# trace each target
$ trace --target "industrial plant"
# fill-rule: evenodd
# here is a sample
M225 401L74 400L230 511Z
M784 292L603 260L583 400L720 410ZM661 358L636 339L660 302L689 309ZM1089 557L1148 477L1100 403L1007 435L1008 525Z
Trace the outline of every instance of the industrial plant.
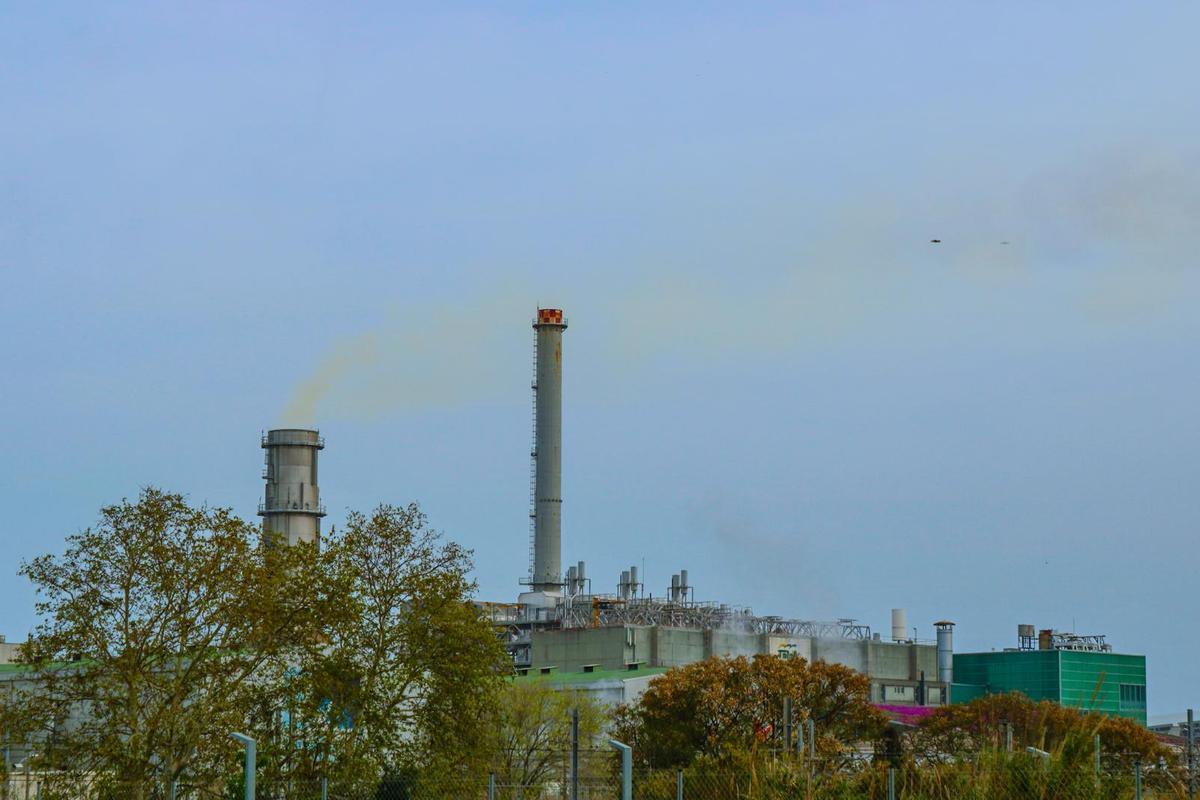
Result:
M655 674L710 657L766 654L843 664L870 677L872 702L899 708L964 702L982 694L1017 690L1032 698L1097 708L1105 713L1147 721L1145 656L1113 653L1106 639L1018 625L1018 647L983 653L954 653L952 621L934 621L935 639L917 639L903 609L893 609L887 637L850 618L823 621L756 614L749 608L699 598L688 569L678 569L662 587L647 587L636 564L605 580L591 577L584 559L562 568L562 506L563 338L569 322L561 309L540 308L533 321L534 345L532 448L530 454L529 569L516 600L477 603L506 645L515 674L587 691L609 704L634 700ZM263 435L265 492L257 512L263 519L264 538L288 544L318 541L325 510L319 491L318 457L326 442L315 429L274 429Z
M953 677L952 622L937 622L936 642L915 639L902 609L893 609L891 630L886 638L853 619L822 621L760 615L745 607L700 599L687 569L679 569L661 589L646 586L637 566L631 566L608 582L591 576L583 559L562 570L562 419L563 338L569 322L561 309L539 308L534 321L533 427L530 477L529 570L516 601L478 603L505 642L516 674L563 676L565 680L605 687L604 699L626 701L656 672L715 656L767 654L823 660L849 666L871 677L873 699L881 704L938 705L949 702ZM317 541L324 512L319 493L317 461L325 442L315 430L278 429L263 435L265 494L259 509L265 531L288 543Z
M751 609L700 598L688 569L677 569L661 587L648 587L635 564L606 579L592 577L583 559L562 570L562 416L563 340L568 321L560 309L538 309L534 322L533 435L531 453L528 574L514 586L515 600L476 603L506 646L515 676L584 691L609 704L634 701L655 674L714 656L768 655L840 663L869 677L872 702L897 711L967 701L982 694L1019 691L1031 697L1146 722L1146 657L1115 652L1104 636L1089 636L1019 625L1017 647L979 653L954 653L954 622L934 621L935 639L918 639L903 609L891 609L891 627L886 636L849 617L825 621L756 614ZM326 443L317 430L284 428L262 434L264 495L258 506L265 543L319 543L325 509L319 489L318 459ZM23 668L11 665L18 645L0 639L0 684L26 680Z

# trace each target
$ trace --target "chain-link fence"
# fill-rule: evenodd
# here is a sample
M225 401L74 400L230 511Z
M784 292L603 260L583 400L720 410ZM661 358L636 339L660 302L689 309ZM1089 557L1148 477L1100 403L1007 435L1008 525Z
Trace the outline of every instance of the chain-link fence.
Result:
M1186 768L1136 764L1131 767L1062 764L1036 755L992 753L946 763L909 764L899 768L867 759L817 759L785 758L737 768L717 767L664 770L635 769L632 775L632 800L910 800L1158 800L1185 800L1189 798ZM372 796L329 793L334 800L516 800L622 800L622 777L618 763L611 756L603 769L580 769L578 780L569 775L531 785L507 782L489 774L486 779L461 779L385 784Z
M735 768L724 766L693 767L683 770L635 769L632 774L632 800L917 800L1188 800L1187 768L1162 765L1122 765L1068 764L1029 753L983 753L944 763L910 763L900 768L867 758L810 759L796 757L774 758ZM538 781L522 783L496 775L427 779L385 780L375 790L346 792L330 786L327 797L331 800L623 800L620 763L613 755L596 750L580 754L578 772L545 777ZM307 800L311 795L296 794L280 800Z
M1103 758L1072 759L1035 751L994 750L929 757L890 759L855 750L818 755L766 749L736 763L700 759L684 769L633 769L631 800L935 800L1186 800L1190 799L1188 766L1169 763L1139 763L1133 753L1105 753ZM622 762L612 748L525 750L505 762L501 771L474 770L453 774L428 774L418 769L377 780L321 778L279 780L262 775L255 793L256 800L624 800ZM10 774L0 789L0 800L121 800L136 797L146 800L241 800L245 794L240 775L230 775L223 782L202 786L183 780L174 786L156 781L153 786L135 787L96 777L68 780L69 775L33 772Z

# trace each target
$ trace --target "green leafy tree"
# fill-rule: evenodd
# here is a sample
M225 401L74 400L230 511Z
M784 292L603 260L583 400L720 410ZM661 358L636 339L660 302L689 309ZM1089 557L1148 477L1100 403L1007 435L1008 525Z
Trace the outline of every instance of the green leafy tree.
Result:
M752 659L715 657L673 669L653 679L639 701L618 711L617 736L634 747L634 757L650 768L685 767L699 757L718 759L757 749L764 740L778 736L782 729L783 698L791 698L795 726L812 719L818 736L818 748L825 756L844 751L851 744L877 736L887 717L870 703L870 680L862 674L838 664L756 655Z
M608 720L607 710L585 693L554 688L545 682L518 679L510 683L499 697L494 718L488 726L492 734L490 771L496 775L497 783L509 791L518 786L523 796L538 797L547 783L568 775L573 712L578 715L580 749L582 753L580 766L581 780L597 777L596 773L608 764L590 757Z
M1135 721L1071 708L1049 701L1034 701L1019 692L981 696L967 703L943 707L923 721L912 738L912 748L924 761L955 760L965 753L999 749L1004 746L1006 725L1011 725L1014 748L1019 751L1031 746L1075 763L1091 763L1094 751L1094 736L1099 735L1102 751L1109 765L1131 770L1134 760L1146 763L1173 762L1176 756L1149 731Z
M59 782L89 783L115 796L141 800L175 779L203 794L217 791L237 749L228 734L242 726L260 682L270 682L297 654L297 644L313 640L322 613L306 587L310 582L315 548L303 546L269 554L258 545L258 530L224 509L194 508L180 495L147 488L135 502L125 501L103 509L98 525L68 537L64 554L40 556L20 568L37 590L39 622L23 655L29 677L5 704L3 715L8 735L31 742L39 755L35 767L59 771Z
M475 587L469 577L470 553L429 527L425 516L415 504L404 507L381 505L368 516L353 511L343 529L327 535L322 560L329 603L338 610L321 640L308 649L273 697L265 698L258 717L263 739L279 744L268 755L293 782L311 783L324 774L343 792L371 791L386 775L436 772L451 773L483 758L487 743L481 720L490 716L508 662L493 629L469 600Z

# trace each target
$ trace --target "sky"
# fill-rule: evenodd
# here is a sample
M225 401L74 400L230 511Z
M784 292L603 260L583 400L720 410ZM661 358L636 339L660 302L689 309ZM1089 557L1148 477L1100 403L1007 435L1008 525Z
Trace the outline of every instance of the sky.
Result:
M0 419L3 423L0 632L21 640L35 622L35 596L18 567L96 521L100 507L154 485L252 517L262 493L260 431L278 425L318 425L326 438L320 484L333 526L350 510L418 500L437 529L474 550L480 598L513 601L527 569L532 318L538 305L564 308L564 560L586 560L597 590L635 563L655 594L685 567L699 597L810 620L853 617L887 634L890 608L903 606L924 639L937 619L954 619L960 652L1015 647L1017 623L1107 635L1118 651L1147 654L1151 714L1200 704L1189 669L1200 657L1193 621L1196 550L1200 294L1200 105L1194 102L1200 6L1186 3L356 3L135 3L0 5Z

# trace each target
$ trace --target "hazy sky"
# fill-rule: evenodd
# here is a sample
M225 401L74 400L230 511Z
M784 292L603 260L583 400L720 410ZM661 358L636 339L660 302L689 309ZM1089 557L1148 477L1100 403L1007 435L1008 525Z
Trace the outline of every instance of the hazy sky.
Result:
M564 558L585 559L598 589L636 562L656 594L687 567L699 596L800 618L855 617L886 633L889 608L902 605L926 638L935 619L956 620L958 650L1012 647L1018 623L1108 634L1118 650L1148 654L1152 713L1200 703L1194 688L1197 513L1200 201L1199 6L1191 3L724 3L260 4L199 3L0 5L0 408L4 634L20 639L32 625L34 596L16 568L96 519L98 509L151 483L252 515L261 493L259 431L282 422L318 423L328 440L320 477L332 525L349 509L419 499L435 525L475 550L481 597L509 601L527 569L530 321L538 304L564 307L571 323L565 341Z

